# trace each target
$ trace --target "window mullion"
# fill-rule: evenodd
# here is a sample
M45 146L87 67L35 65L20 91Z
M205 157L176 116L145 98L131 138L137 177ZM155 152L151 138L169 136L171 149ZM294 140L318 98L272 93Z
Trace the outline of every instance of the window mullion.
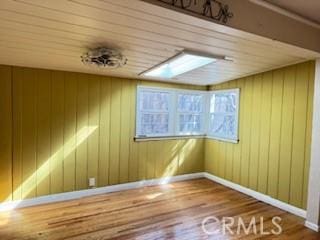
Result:
M178 113L177 109L178 103L177 105L178 98L178 94L177 90L175 90L172 98L172 109L171 113L172 119L172 134L174 135L178 135Z

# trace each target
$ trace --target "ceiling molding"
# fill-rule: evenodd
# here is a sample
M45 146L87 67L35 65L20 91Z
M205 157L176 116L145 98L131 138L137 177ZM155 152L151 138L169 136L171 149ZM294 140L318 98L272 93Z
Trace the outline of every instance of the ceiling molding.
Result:
M320 30L320 24L318 23L303 17L298 14L295 13L283 8L270 3L263 0L248 0L253 3L261 6L278 13L303 23L316 28Z
M200 19L208 22L212 22L216 24L216 28L223 32L231 33L232 32L241 31L243 35L253 34L254 35L283 43L292 45L315 52L320 53L320 32L318 27L311 26L310 23L302 22L302 19L296 16L290 15L291 17L277 11L270 9L256 3L261 1L254 2L250 0L245 1L223 0L224 4L228 4L230 11L234 16L225 24L215 20L203 14L201 7L186 10L171 4L163 3L163 1L171 1L169 0L141 0L151 4L159 6ZM207 0L197 0L199 6Z

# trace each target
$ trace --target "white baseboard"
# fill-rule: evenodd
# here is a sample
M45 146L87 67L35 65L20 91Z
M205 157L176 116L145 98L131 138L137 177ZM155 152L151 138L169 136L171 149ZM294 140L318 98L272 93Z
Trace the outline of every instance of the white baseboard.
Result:
M316 224L312 223L308 221L306 221L305 224L306 227L314 231L319 232L320 230L320 226Z
M204 173L204 177L218 183L250 196L258 200L266 203L293 214L299 216L303 218L306 218L306 211L281 201L273 198L269 196L250 189L224 179L218 177L208 173Z
M63 193L56 194L44 196L24 200L7 202L0 204L0 212L8 211L14 209L26 207L57 202L72 200L95 195L108 193L121 191L139 188L148 186L161 185L169 183L188 180L202 178L204 177L204 173L199 173L187 174L175 176L156 179L138 181L136 182L120 184L109 186L92 189L83 190Z
M115 185L92 189L83 190L38 197L32 199L28 199L19 201L15 201L7 202L0 204L0 212L11 210L16 208L20 208L33 206L43 204L72 200L95 195L127 190L134 189L142 187L166 184L169 183L194 179L202 178L206 178L210 180L218 183L250 196L256 199L301 217L306 219L306 211L283 202L266 195L247 188L229 181L205 172L201 172L199 173L195 173L162 178L149 180L145 180L129 183ZM306 224L307 227L311 226L311 230L316 228L316 226L310 223Z

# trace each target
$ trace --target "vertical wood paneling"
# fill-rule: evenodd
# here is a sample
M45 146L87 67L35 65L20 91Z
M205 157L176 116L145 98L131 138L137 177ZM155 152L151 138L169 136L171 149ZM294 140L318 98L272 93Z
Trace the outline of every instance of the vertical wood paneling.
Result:
M234 146L233 144L230 144L226 145L225 153L226 153L225 171L225 178L228 180L232 181L233 179L233 154Z
M130 146L129 167L129 181L136 181L139 179L138 174L138 157L139 159L138 152L138 143L134 142L133 140L135 136L136 122L137 121L132 121L132 119L136 119L136 104L129 104L131 105L130 112L130 120L131 118L130 125ZM132 80L129 84L130 84L130 98L129 102L132 103L136 103L136 86L137 82L136 80Z
M0 201L8 200L12 200L12 93L11 68L4 66L0 66L0 127L0 182Z
M13 177L12 182L13 200L17 200L22 199L22 167L23 169L22 160L22 113L23 91L23 85L22 85L24 73L24 68L13 68L12 73L13 73L12 80L12 88L13 86L12 92L13 96L12 100L13 108L13 153L12 157Z
M51 78L51 92L52 96L51 107L51 120L52 118L51 127L51 152L50 165L51 187L51 193L58 193L63 192L63 184L64 172L63 167L64 157L64 153L63 149L64 145L64 137L63 139L64 131L64 73L62 72L53 71Z
M146 143L147 145L147 152L146 167L147 165L146 171L147 171L146 175L147 179L151 179L155 178L155 169L154 167L156 162L155 147L156 142L155 141L151 141Z
M185 139L181 139L183 140L179 140L179 159L178 163L175 168L177 169L176 174L184 174L184 170L186 166L188 159L187 153L185 147L187 143L187 140Z
M183 162L184 158L184 153L181 151L182 147L182 143L179 139L178 141L171 141L171 143L169 146L168 150L172 153L168 163L166 166L167 176L174 175L176 175L179 171L180 170L179 165Z
M280 155L279 168L279 180L278 197L281 201L288 202L289 200L290 182L290 178L292 150L292 145L293 117L295 102L294 102L296 74L296 67L294 66L289 68L285 69L284 75L283 96L283 100L281 128L281 133L280 150L279 157Z
M214 146L213 149L214 152L216 157L214 158L216 163L215 170L215 171L218 177L219 175L220 177L220 165L222 160L223 160L220 156L220 145L219 141L214 141L213 146Z
M51 153L51 75L50 71L44 70L39 70L37 73L37 95L36 93L37 101L37 164L37 196L46 195L50 194L50 175L47 173L50 173L50 164L49 164Z
M164 162L161 156L162 155L161 152L163 148L163 141L158 141L156 144L157 153L156 154L154 157L155 157L155 177L157 178L161 178L163 176L164 170Z
M302 206L303 197L303 179L304 175L305 155L306 128L307 124L308 103L309 67L309 63L305 63L298 66L297 67L296 89L295 93L296 99L294 109L294 123L292 145L292 151L290 187L290 202L294 205Z
M12 83L13 102L12 113L14 119L12 131L13 143L12 168L13 178L13 198L18 199L77 189L88 189L88 176L97 177L99 186L184 173L203 171L203 163L208 171L270 195L300 207L305 207L310 152L313 81L314 64L311 62L235 81L214 87L218 89L241 87L240 116L240 144L233 144L203 139L177 140L150 142L132 142L135 131L135 92L138 81L93 76L82 74L20 68L13 68ZM155 83L160 86L183 87L179 85ZM97 130L92 132L88 130L91 125L97 126ZM41 168L48 158L51 165ZM66 147L67 142L74 148L70 152ZM154 84L146 81L139 84ZM292 83L293 75L297 84ZM290 112L294 117L290 118Z
M111 112L110 116L111 120L110 139L110 156L109 179L109 184L115 184L119 183L119 174L120 148L121 120L121 105L121 101L122 79L113 79L111 86Z
M314 73L314 62L307 62L242 79L230 82L229 87L224 84L216 86L211 86L210 89L222 89L234 86L241 88L240 101L239 136L241 141L237 144L233 144L233 157L232 166L230 166L230 158L232 150L230 143L218 142L214 140L206 140L205 149L205 170L219 176L220 163L226 162L226 174L224 178L230 180L229 170L233 169L232 181L271 196L275 198L301 208L306 208L306 203L309 167L311 138ZM221 154L222 144L227 148L226 155Z
M138 166L139 171L138 173L139 179L143 180L146 179L147 165L146 167L147 159L147 147L148 143L138 143Z
M36 134L37 134L35 121L36 117L36 106L37 108L36 99L36 71L33 69L24 69L22 87L23 91L22 112L23 117L22 126L22 191L22 198L28 198L36 196L36 173L35 175L36 167Z
M267 194L269 161L270 133L270 129L271 127L270 122L271 118L272 86L272 72L268 72L263 74L262 83L263 84L262 89L261 101L262 101L261 105L260 134L260 141L259 139L260 145L259 158L258 181L258 191Z
M214 159L216 159L216 157L214 153L213 154L213 150L214 142L212 141L205 141L205 154L204 158L205 160L204 167L208 172L216 174L215 171L215 163Z
M250 153L250 140L251 134L252 128L251 130L252 116L252 106L253 84L253 79L254 78L250 77L245 79L245 86L244 90L242 94L245 95L244 98L244 113L243 126L241 126L245 129L242 140L243 141L242 146L241 167L241 177L240 181L242 185L247 186L248 186L249 182L249 175Z
M217 163L216 170L217 176L224 178L223 177L221 174L221 165L224 160L221 155L221 151L220 144L223 144L219 142L221 141L216 141L214 144L215 147L214 150L216 154L216 165Z
M106 186L109 181L109 167L110 133L110 119L111 97L111 80L106 77L102 77L100 87L100 114L99 137L99 170L98 186Z
M167 141L163 144L163 166L164 170L163 175L164 177L168 176L169 168L171 160L174 158L174 148L173 141L171 140Z
M95 178L99 182L98 174L99 162L99 134L100 108L100 77L96 76L90 76L88 79L89 96L88 97L88 109L89 113L88 118L88 123L89 131L94 131L87 137L88 139L88 178Z
M279 70L276 70L273 74L272 102L271 121L270 143L269 154L269 166L268 173L269 171L268 180L268 194L273 197L277 199L278 189L279 169L279 165L281 134L281 128L282 120L281 118L282 114L283 88L283 79L284 75L283 73L283 69Z
M193 139L189 140L191 143L191 147L189 144L188 149L191 149L191 155L188 162L188 168L187 168L185 173L195 172L202 171L200 170L204 168L204 161L194 161L198 156L200 160L201 159L204 159L204 140L202 139Z
M181 173L201 172L204 168L204 141L200 139L140 142L134 142L135 129L136 89L138 84L145 84L165 87L205 89L204 87L142 81L96 76L85 74L14 67L7 67L7 72L0 72L2 78L7 77L11 85L11 68L13 73L12 78L12 108L8 102L5 108L12 109L13 123L12 131L13 145L12 160L12 172L9 166L4 168L15 177L8 176L10 181L2 194L2 198L12 193L13 200L88 188L88 177L96 178L98 186L102 186L165 176L170 176ZM2 87L6 92L11 100L11 91ZM5 87L11 89L10 84Z
M182 142L182 145L180 153L178 169L178 174L184 174L188 172L189 172L189 170L193 156L196 152L194 148L191 146L194 146L196 143L195 139L184 139L180 142Z
M65 120L64 131L64 143L70 146L76 146L76 130L77 122L77 74L73 73L66 73L65 78L64 98L65 117L64 122ZM76 148L68 149L68 146L64 146L64 163L63 167L64 173L64 191L72 191L76 189Z
M195 172L200 172L204 171L204 161L205 155L204 157L205 151L204 152L205 143L205 139L194 139L195 145L192 146L193 152L193 157L190 161L191 166L186 173ZM202 162L201 160L202 158Z
M214 157L212 158L214 167L213 165L214 172L218 177L219 175L219 160L220 162L219 153L219 145L218 141L214 141L216 140L212 141L211 140L212 144L211 144L213 155L214 153Z
M258 186L258 171L259 165L260 143L260 131L261 109L261 103L262 97L261 99L262 79L262 74L255 76L253 80L253 91L252 102L253 100L252 107L252 120L251 125L252 131L251 129L250 150L249 173L249 187L252 189L257 190Z
M130 80L122 80L121 93L121 103L120 107L121 111L121 120L120 124L121 124L120 130L121 128L120 137L121 135L120 141L121 151L120 149L119 171L119 175L120 183L123 183L128 182L129 165L129 158L130 152L129 154L130 146L130 120L131 122L130 115L131 110L130 97Z
M82 74L78 74L77 103L77 122L76 145L76 189L83 189L87 188L87 179L88 173L87 175L88 157L88 147L87 140L86 136L88 135L88 128L87 130L88 124L88 82L87 77L89 76Z
M234 152L233 159L234 157L233 164L233 181L239 184L240 184L241 180L241 170L242 142L243 144L242 139L238 142L239 143L234 145ZM245 84L245 79L241 79L237 80L236 79L237 83L234 87L236 87L240 88L240 97L239 116L239 127L238 132L239 130L239 136L242 136L244 131L245 131L243 127L244 125L244 111L245 107L244 94L242 94Z

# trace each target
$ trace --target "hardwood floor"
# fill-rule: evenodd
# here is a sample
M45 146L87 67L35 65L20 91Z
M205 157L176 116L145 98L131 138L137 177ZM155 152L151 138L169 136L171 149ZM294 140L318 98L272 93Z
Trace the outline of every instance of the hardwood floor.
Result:
M302 219L256 200L252 198L205 179L199 179L160 186L150 187L90 197L77 200L16 210L6 213L0 213L0 239L119 239L125 240L130 239L217 239L320 239L320 235L304 227ZM222 231L222 226L209 220L205 226L208 231L221 230L213 235L208 235L201 229L204 218L214 216L220 219L224 217L236 217L235 223L239 222L239 217L243 217L247 228L253 216L257 221L257 234L254 234L252 227L249 235L245 235L245 230L240 228L239 234L235 234L238 228L237 223L230 227L232 232L228 232L224 235ZM283 231L281 235L262 235L260 229L263 224L264 231L278 230L272 222L273 216L278 216L282 219L280 224ZM262 224L261 217L265 218Z

